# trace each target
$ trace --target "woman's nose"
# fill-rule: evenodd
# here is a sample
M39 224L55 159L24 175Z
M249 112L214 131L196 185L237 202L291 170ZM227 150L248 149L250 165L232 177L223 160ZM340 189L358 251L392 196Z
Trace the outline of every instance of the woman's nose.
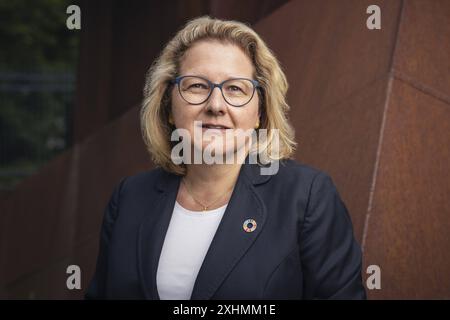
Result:
M213 88L213 89L209 98L207 101L207 111L213 112L214 114L221 113L225 113L227 108L227 104L222 95L220 88L217 87Z

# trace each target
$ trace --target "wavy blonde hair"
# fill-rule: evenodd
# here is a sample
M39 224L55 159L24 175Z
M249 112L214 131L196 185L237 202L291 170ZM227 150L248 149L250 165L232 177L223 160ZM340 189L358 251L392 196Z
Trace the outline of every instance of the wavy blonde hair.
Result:
M258 164L266 164L272 161L291 158L295 150L294 130L287 118L287 113L290 109L286 101L286 96L288 85L286 78L275 56L258 34L248 26L240 22L234 21L225 21L204 16L190 21L185 25L165 47L159 56L148 70L144 91L144 97L140 114L142 135L147 148L155 164L170 172L181 175L186 173L186 165L177 165L172 162L171 151L174 144L170 138L174 127L168 122L171 109L170 91L172 79L179 75L180 63L185 52L196 42L202 40L215 40L236 45L251 59L255 69L255 77L261 86L258 92L260 103L260 129L267 129L267 138L262 146L260 140L256 144L258 151ZM270 150L275 142L276 136L273 129L278 129L278 152L276 156L264 152ZM266 156L262 156L263 152Z

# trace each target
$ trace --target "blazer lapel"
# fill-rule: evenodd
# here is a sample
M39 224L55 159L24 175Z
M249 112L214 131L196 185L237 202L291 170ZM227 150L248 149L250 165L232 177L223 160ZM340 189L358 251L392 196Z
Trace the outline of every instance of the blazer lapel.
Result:
M234 189L228 205L209 248L195 282L191 299L196 300L210 299L218 289L225 279L256 239L263 229L266 218L266 209L262 200L256 191L254 186L265 182L272 176L260 176L259 171L260 167L255 164L250 164L246 162L242 166ZM167 230L169 225L177 195L181 177L161 170L161 173L157 187L159 192L158 197L150 199L144 209L148 212L140 226L138 233L138 272L140 277L145 298L156 300L160 299L157 289L156 277L159 260ZM245 232L243 225L248 218L256 221L258 227L252 232Z
M175 203L180 181L180 177L162 170L157 187L159 195L156 199L151 199L145 207L147 213L143 221L140 226L138 233L138 271L141 281L144 295L146 299L160 300L157 289L156 276L159 259L167 230L170 222Z

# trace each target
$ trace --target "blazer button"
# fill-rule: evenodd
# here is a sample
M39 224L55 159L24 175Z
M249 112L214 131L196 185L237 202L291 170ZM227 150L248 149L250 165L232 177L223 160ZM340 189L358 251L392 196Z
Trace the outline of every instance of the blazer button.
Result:
M253 219L248 219L244 221L243 226L244 231L248 233L252 232L256 229L257 225L256 221Z

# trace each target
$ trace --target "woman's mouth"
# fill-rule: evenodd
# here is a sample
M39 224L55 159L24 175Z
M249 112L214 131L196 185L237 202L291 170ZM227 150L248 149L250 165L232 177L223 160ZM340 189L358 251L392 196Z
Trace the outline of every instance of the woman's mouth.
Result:
M207 124L202 124L202 126L201 126L203 131L209 130L212 131L221 131L221 132L227 129L231 129L230 128L224 125L216 124L211 124L205 123Z

